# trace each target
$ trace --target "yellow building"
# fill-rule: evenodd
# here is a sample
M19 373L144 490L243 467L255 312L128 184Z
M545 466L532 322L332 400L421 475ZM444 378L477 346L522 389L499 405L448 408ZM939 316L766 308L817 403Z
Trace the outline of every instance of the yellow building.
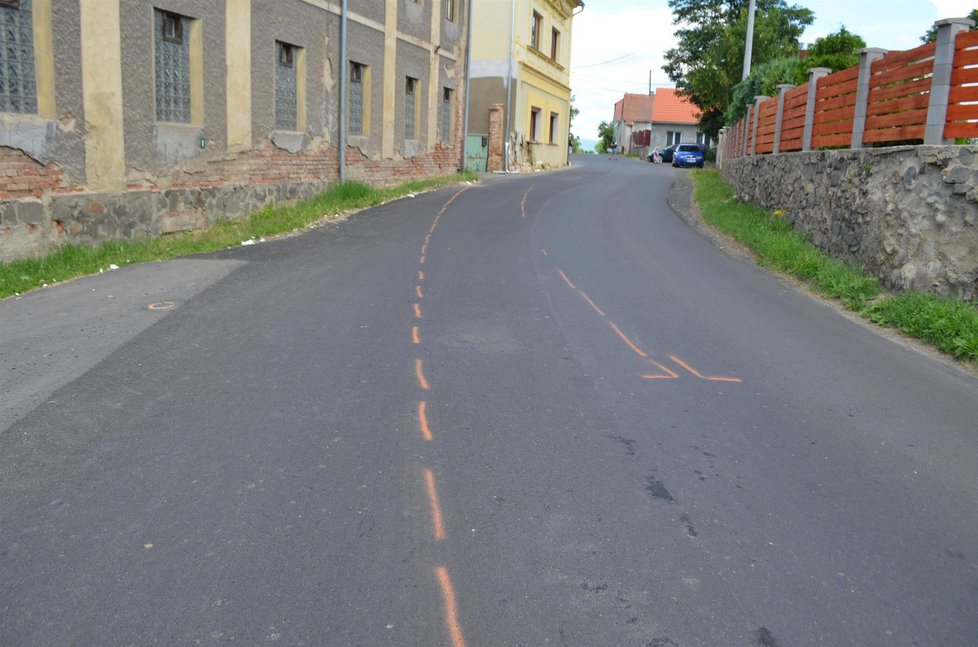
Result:
M466 151L466 167L475 170L528 170L533 168L561 166L568 164L570 105L570 60L573 17L584 8L583 0L498 0L490 2L473 2L472 7L471 61Z

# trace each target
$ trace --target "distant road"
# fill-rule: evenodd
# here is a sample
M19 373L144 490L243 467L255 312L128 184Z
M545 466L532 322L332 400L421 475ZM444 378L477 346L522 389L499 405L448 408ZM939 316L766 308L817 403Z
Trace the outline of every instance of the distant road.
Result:
M0 645L418 645L855 646L978 645L978 378L877 334L752 265L727 256L688 226L666 203L671 184L684 170L584 155L568 170L498 178L403 199L303 235L167 264L122 270L105 280L86 279L0 303L0 361L23 376L0 434ZM47 355L46 339L58 350L47 373L30 363ZM71 372L48 379L65 360Z

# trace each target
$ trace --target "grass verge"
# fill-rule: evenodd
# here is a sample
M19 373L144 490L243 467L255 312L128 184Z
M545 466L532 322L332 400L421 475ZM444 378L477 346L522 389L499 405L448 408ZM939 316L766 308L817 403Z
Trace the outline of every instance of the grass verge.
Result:
M13 295L80 276L96 273L113 265L120 267L142 262L158 261L240 245L243 241L291 232L335 214L368 207L410 194L462 181L477 181L477 174L462 173L452 176L414 181L392 187L375 189L356 182L338 184L321 194L289 206L271 205L246 217L220 221L207 229L148 239L109 241L98 246L66 245L43 257L0 264L0 299Z
M962 301L927 293L908 292L895 296L886 295L878 281L853 264L839 261L824 254L793 229L782 214L766 212L759 207L738 201L732 191L715 170L693 172L694 197L705 220L756 253L758 263L789 275L804 282L820 295L842 301L846 308L880 325L898 329L908 335L926 342L945 352L965 361L978 361L978 304Z

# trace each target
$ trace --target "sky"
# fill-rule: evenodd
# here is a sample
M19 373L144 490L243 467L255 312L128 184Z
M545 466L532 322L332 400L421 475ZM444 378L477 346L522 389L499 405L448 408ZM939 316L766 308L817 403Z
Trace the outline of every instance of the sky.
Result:
M626 93L648 93L650 70L653 87L674 87L662 69L664 52L675 46L671 13L666 0L585 0L585 9L573 19L571 82L574 104L580 111L573 124L573 133L583 140L596 140L599 122L612 120L614 103ZM967 15L978 4L978 0L788 0L788 4L796 4L812 9L816 21L807 28L800 40L806 45L844 25L848 30L862 36L868 46L894 50L910 49L920 44L920 38L936 20Z

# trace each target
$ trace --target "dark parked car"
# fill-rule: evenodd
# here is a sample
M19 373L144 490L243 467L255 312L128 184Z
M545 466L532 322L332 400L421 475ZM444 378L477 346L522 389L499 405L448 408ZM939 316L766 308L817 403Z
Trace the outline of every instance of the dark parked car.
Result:
M703 168L705 161L705 152L700 145L693 143L680 143L672 156L672 164L674 167L683 166L695 166L699 168Z
M663 163L669 163L673 161L674 153L677 147L677 143L660 150L661 157ZM654 162L653 158L654 154L650 153L648 157L648 162Z

